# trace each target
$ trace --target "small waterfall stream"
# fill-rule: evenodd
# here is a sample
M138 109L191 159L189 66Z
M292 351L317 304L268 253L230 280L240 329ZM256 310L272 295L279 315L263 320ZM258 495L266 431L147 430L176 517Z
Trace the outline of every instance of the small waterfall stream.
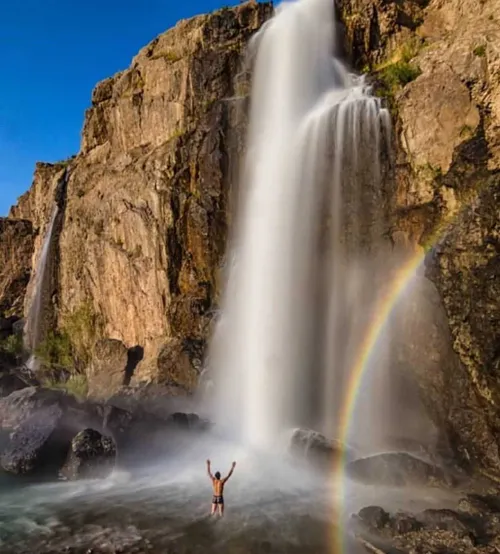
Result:
M59 210L57 204L53 207L51 218L47 227L35 273L35 277L33 297L29 308L25 326L25 343L30 351L34 351L39 344L41 339L41 325L42 303L44 292L44 283L47 276L46 268L53 236L54 226Z
M57 271L54 267L56 260L56 251L54 242L59 234L63 216L66 193L67 180L69 176L67 168L58 182L55 193L54 204L49 222L46 228L34 275L31 300L27 312L24 330L24 343L26 350L31 353L27 363L28 368L35 372L38 368L36 357L36 350L45 338L47 330L47 314L53 310L52 301L52 295L56 291L55 276Z

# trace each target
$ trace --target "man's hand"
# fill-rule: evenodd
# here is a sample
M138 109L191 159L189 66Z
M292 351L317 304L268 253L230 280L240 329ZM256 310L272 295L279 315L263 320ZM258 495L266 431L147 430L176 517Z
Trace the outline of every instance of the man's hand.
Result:
M206 461L208 467L209 465L210 467L211 462L208 458Z

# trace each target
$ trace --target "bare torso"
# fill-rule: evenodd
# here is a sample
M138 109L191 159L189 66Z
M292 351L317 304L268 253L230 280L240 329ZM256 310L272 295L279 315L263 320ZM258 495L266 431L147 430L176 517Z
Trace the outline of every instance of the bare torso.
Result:
M223 496L225 481L225 479L215 479L215 478L212 480L213 484L213 494L216 496Z

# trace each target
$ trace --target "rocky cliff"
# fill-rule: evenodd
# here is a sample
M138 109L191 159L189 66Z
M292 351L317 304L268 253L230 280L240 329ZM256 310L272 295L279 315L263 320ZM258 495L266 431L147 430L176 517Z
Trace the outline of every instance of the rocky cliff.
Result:
M92 105L86 114L80 154L62 165L37 165L33 186L11 211L11 217L31 220L36 236L32 268L36 264L62 172L69 171L58 245L57 289L52 305L59 330L68 334L90 377L99 383L98 392L107 394L129 379L158 381L190 390L197 382L213 312L216 307L235 182L235 163L242 150L248 85L243 62L247 41L271 14L271 5L251 3L182 22L144 48L134 59L130 68L99 84L92 94ZM414 307L428 331L418 338L409 331L410 351L406 358L445 444L459 455L460 462L500 478L499 286L500 156L500 29L498 0L338 0L337 9L344 32L345 53L356 69L369 75L377 94L384 97L393 114L395 159L391 241L426 253L425 306ZM110 352L116 352L120 368L111 370ZM102 376L114 373L107 386ZM1 293L2 305L13 303ZM17 307L24 292L17 292Z
M5 218L0 218L0 235L1 239L0 248L0 318L12 316L22 317L25 293L30 279L32 266L31 260L33 252L33 228L30 221L22 220L12 220Z
M355 66L373 78L376 93L385 97L391 109L396 132L394 137L396 156L395 176L397 191L392 240L417 245L426 251L427 282L425 297L432 305L432 317L412 368L427 406L464 463L479 466L488 474L497 473L500 461L498 385L500 317L498 297L500 282L499 247L500 219L499 189L500 93L500 28L498 16L499 2L488 2L407 0L402 2L339 0L338 4L347 40L346 50ZM420 305L417 317L423 318L427 306ZM418 342L413 334L413 346Z
M61 172L67 166L69 173L63 223L58 241L60 253L57 294L57 316L59 329L79 328L72 336L77 352L89 351L101 337L119 340L128 348L141 348L144 354L135 376L139 380L155 379L191 389L197 381L207 333L218 292L218 275L224 254L232 176L232 160L238 159L247 90L243 59L248 39L271 14L270 4L246 4L234 9L223 9L213 14L183 21L145 47L133 60L130 68L98 84L92 95L92 105L85 115L80 154L63 165L37 165L33 186L11 211L11 217L29 219L38 231L33 262L36 267ZM28 288L28 304L33 291Z

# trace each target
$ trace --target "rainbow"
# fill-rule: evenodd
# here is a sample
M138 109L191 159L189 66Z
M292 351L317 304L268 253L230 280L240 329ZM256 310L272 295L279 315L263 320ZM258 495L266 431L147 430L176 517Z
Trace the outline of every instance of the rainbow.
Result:
M338 431L339 444L345 445L340 459L336 460L334 468L336 496L340 499L339 505L342 511L345 494L345 468L347 460L347 447L351 424L356 406L358 393L364 376L370 366L371 358L390 317L399 299L425 257L428 250L437 246L446 236L450 228L470 206L474 198L478 197L480 191L488 186L487 181L468 200L464 202L459 210L448 215L441 223L432 235L427 239L422 247L417 247L413 253L409 253L407 259L396 271L393 278L378 303L378 307L375 311L376 317L371 321L363 341L360 346L358 355L349 374L349 378L340 412ZM338 554L345 552L344 543L344 530L341 525L332 527L334 535L332 542L334 546L334 552Z
M359 348L359 353L349 375L349 379L340 414L339 423L339 434L340 444L347 445L349 437L350 427L356 406L357 396L365 373L370 365L370 359L385 328L388 320L396 305L401 295L425 257L425 251L422 247L417 249L414 253L410 254L407 260L397 269L389 287L379 300L378 308L375 312L376 316L372 321L362 343ZM336 461L335 472L335 489L340 499L340 506L342 506L345 492L344 487L345 482L344 473L347 458L346 453L348 449L344 449L341 459ZM335 552L344 552L344 537L341 525L335 531Z
M391 314L400 296L415 273L418 267L423 261L426 253L420 247L395 273L390 286L386 288L386 293L382 295L378 303L378 309L375 310L376 316L372 321L362 343L359 348L359 353L349 374L349 380L339 418L340 439L344 444L348 438L350 426L356 404L357 396L364 374L369 365L370 359Z

